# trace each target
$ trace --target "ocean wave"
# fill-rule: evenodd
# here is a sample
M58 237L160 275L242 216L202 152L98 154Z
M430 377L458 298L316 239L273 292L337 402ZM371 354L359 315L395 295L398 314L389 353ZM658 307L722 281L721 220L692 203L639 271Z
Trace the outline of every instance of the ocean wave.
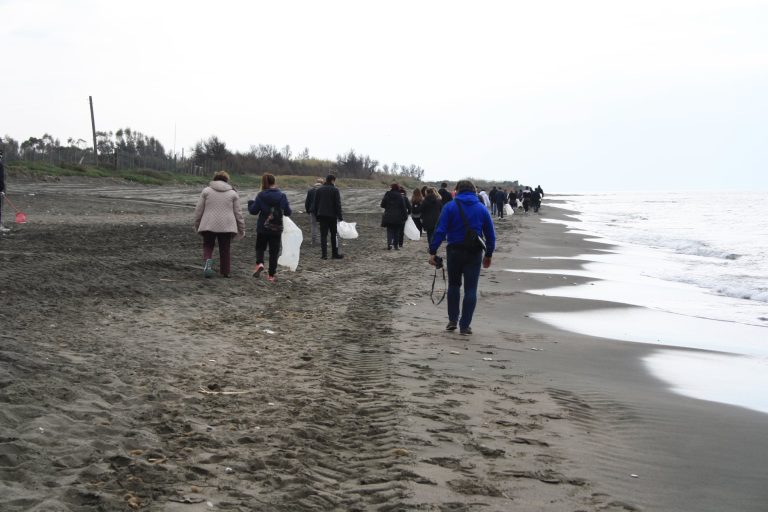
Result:
M722 286L715 288L716 293L725 296L768 303L768 291L764 290L758 290L729 286Z
M684 278L673 280L706 289L718 295L727 297L768 303L768 289L757 287L751 287L745 283L741 285L728 285L703 278Z
M642 237L644 240L638 240L653 247L669 249L679 254L694 256L708 257L733 261L738 259L743 255L736 253L712 247L706 242L696 240L680 239L667 239L660 237Z
M705 242L689 240L672 240L669 246L678 253L688 255L708 257L730 260L737 260L741 255L727 251L725 251L712 247Z

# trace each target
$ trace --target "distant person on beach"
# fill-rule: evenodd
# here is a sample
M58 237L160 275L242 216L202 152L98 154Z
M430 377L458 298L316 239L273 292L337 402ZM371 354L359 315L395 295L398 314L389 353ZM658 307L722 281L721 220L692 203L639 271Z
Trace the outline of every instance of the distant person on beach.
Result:
M316 215L311 210L312 205L316 191L325 181L321 178L317 178L313 187L308 190L305 200L305 212L310 215L311 245L312 246L317 245L318 231L318 221Z
M419 231L421 237L423 233L422 216L422 207L424 196L420 188L415 188L412 194L411 201L411 216L415 224Z
M217 240L219 245L220 273L223 277L229 278L231 274L231 242L234 237L241 238L245 235L245 224L241 209L238 192L229 183L230 177L226 171L217 171L209 185L202 192L195 209L195 230L203 236L203 255L204 262L203 273L205 277L211 277L213 273L213 252Z
M257 220L255 249L256 253L256 264L253 271L253 276L258 278L264 268L264 259L265 251L268 250L269 258L268 274L267 279L271 282L275 282L278 258L280 253L283 228L283 216L290 217L292 212L286 195L277 188L275 176L265 172L262 177L261 190L254 199L248 201L248 209L250 214L259 216Z
M438 192L441 198L442 204L444 205L452 200L453 198L452 194L447 190L447 186L448 186L446 182L442 182L440 188Z
M501 189L498 189L495 196L496 210L497 214L500 219L504 217L504 206L507 200L507 192Z
M433 238L442 207L442 202L436 189L432 187L427 189L421 209L422 215L422 225L427 234L428 243L431 243Z
M525 212L527 213L529 209L531 206L531 202L532 192L530 188L527 185L523 191L522 198L522 205Z
M320 225L321 238L320 242L321 248L321 259L328 259L327 252L328 238L329 232L333 259L341 259L345 256L339 252L339 244L337 236L337 222L343 221L340 193L338 189L335 185L336 177L329 173L323 185L316 190L313 203L311 207L311 212L315 214Z
M400 185L399 190L405 202L407 215L406 216L406 222L407 220L407 216L412 214L412 206L407 196L407 191ZM405 221L399 228L398 238L399 248L402 248L404 244L404 235Z
M491 212L492 216L495 216L497 212L496 210L497 208L496 196L497 192L497 188L494 186L491 190L489 194L489 200L491 204Z
M516 208L517 206L517 192L515 188L512 188L508 195L508 201L512 208Z
M539 194L542 199L544 196L544 192L540 185L537 185L536 189L535 189Z
M481 266L486 269L490 267L496 240L492 218L486 207L478 199L472 181L462 180L457 183L457 194L454 200L443 207L432 241L429 245L429 263L434 266L436 262L436 253L443 240L447 238L446 262L449 279L447 294L448 323L445 330L453 331L459 328L460 334L468 335L472 334L471 323L477 300L477 290ZM460 300L462 281L464 286L464 298L460 309Z
M389 190L385 193L380 205L384 210L382 217L381 226L386 228L387 246L387 250L398 250L400 246L399 237L400 232L406 221L408 214L404 196L400 192L400 186L396 183L392 183Z
M491 201L488 193L483 189L481 189L478 195L485 206L490 209L492 208Z
M10 231L10 229L3 226L2 221L2 211L5 195L5 179L4 156L4 152L0 149L0 232L6 233Z
M531 192L531 205L533 209L534 213L536 213L539 211L541 204L541 196L539 192L537 187L537 189L533 189Z

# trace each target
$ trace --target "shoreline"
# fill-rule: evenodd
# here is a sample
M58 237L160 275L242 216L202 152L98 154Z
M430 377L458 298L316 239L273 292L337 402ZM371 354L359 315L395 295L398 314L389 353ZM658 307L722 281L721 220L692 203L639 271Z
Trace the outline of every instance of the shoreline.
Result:
M632 306L600 301L519 294L522 312L513 307L523 330L530 330L549 342L546 351L520 352L521 363L535 369L553 396L563 395L557 400L573 415L576 432L567 449L586 464L610 494L649 510L760 510L766 495L761 483L768 474L759 463L768 446L761 432L768 426L767 415L739 407L689 398L674 393L645 367L643 361L660 349L656 345L596 338L564 331L526 317L535 312L570 311L608 307L621 311ZM577 233L566 233L563 225L536 222L536 240L532 245L522 236L521 248L496 259L497 268L524 268L525 260L531 256L577 256L573 253L611 248L607 245L589 241ZM547 276L509 273L516 289L546 288ZM478 306L479 311L488 310L495 320L510 319L510 311L496 305ZM536 264L546 266L548 260L539 260ZM563 268L561 259L552 268ZM569 283L577 279L568 276Z

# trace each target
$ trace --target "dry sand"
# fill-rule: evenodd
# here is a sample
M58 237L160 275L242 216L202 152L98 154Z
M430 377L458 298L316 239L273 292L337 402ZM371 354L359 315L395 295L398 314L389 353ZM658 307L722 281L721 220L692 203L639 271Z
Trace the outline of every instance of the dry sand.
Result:
M248 217L249 237L234 244L233 279L201 278L201 241L192 228L192 207L200 190L133 186L119 182L66 180L8 184L31 221L0 239L0 511L150 510L155 511L252 510L616 511L621 510L766 511L766 415L675 396L646 374L640 361L648 346L594 339L556 330L527 318L530 312L582 309L594 303L529 295L520 291L545 286L561 276L514 274L502 269L548 264L531 256L580 254L599 247L531 215L498 222L499 246L492 268L482 273L480 299L471 338L444 332L445 306L434 307L427 296L433 271L426 264L426 241L408 242L404 251L386 252L377 205L383 191L342 191L347 221L357 221L361 238L344 242L345 261L325 261L305 242L298 272L279 271L277 285L252 278L254 217ZM295 209L302 209L304 191L288 194ZM307 215L296 213L293 218L307 234Z

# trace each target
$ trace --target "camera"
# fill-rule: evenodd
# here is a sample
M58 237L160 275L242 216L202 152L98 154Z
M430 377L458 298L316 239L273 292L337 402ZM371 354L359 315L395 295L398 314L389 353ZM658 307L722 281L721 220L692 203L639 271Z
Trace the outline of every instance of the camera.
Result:
M443 258L436 255L435 255L434 259L435 263L435 267L436 269L440 269L443 268Z

